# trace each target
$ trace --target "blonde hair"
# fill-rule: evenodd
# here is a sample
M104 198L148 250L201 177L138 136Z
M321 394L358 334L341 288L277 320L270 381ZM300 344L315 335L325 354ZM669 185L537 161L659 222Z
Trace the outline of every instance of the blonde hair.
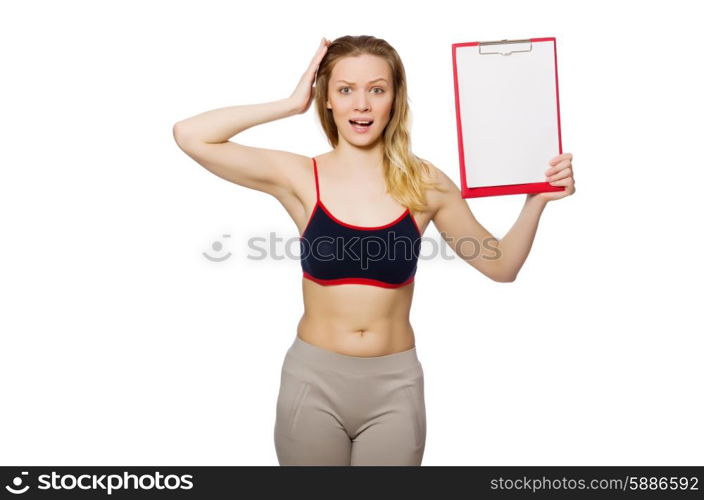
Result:
M363 34L362 36L345 36L337 38L328 46L327 51L320 63L317 72L315 90L316 111L324 132L333 148L337 146L339 140L337 127L332 116L332 111L326 107L328 86L334 66L341 59L347 57L355 57L365 54L382 57L389 65L392 75L394 94L394 100L389 121L383 133L383 173L387 190L394 199L412 211L422 211L426 206L425 189L433 187L443 190L438 183L426 181L430 174L429 162L414 155L411 150L410 130L411 114L409 106L405 70L397 51L384 40Z

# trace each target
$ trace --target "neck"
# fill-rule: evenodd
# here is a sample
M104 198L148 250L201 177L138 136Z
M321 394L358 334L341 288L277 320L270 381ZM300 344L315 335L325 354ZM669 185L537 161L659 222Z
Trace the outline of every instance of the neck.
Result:
M368 147L360 147L352 145L342 140L330 155L339 164L358 170L376 170L381 168L383 157L383 150L380 140Z

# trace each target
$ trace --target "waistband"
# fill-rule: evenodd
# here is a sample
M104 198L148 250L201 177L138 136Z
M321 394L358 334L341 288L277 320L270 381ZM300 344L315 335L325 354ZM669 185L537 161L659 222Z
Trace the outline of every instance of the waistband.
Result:
M366 357L346 355L322 348L304 341L296 335L293 343L288 350L288 354L305 361L309 361L317 367L354 373L390 371L412 367L419 364L416 347L401 352L378 356Z

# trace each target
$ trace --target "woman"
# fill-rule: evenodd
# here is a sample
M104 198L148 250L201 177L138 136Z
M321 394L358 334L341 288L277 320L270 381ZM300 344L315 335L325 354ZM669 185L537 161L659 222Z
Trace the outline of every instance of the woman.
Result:
M425 445L426 429L423 370L416 353L414 331L408 321L421 236L431 220L456 253L487 277L500 282L513 282L529 252L541 213L547 201L574 193L570 154L556 156L546 174L553 185L566 187L565 191L529 195L518 221L500 242L477 222L453 181L439 169L411 153L409 133L410 116L404 67L397 53L386 41L370 36L345 36L330 42L324 39L290 98L272 102L215 109L179 122L174 127L174 136L180 148L212 173L237 184L269 193L282 203L299 229L305 310L283 364L276 411L275 446L280 465L421 465ZM333 150L312 158L288 152L249 147L228 140L249 127L307 111L314 97L318 116ZM461 239L470 237L484 253L473 258L462 255Z

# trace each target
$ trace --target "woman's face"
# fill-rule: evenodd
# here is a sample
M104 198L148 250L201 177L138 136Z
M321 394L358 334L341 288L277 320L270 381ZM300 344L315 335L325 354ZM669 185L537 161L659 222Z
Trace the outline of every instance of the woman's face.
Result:
M387 125L394 100L391 70L386 61L380 57L366 54L361 56L344 58L335 63L328 86L327 108L332 110L333 118L337 126L340 139L356 145L371 144L377 140ZM354 121L372 121L371 126L359 127L350 123Z

